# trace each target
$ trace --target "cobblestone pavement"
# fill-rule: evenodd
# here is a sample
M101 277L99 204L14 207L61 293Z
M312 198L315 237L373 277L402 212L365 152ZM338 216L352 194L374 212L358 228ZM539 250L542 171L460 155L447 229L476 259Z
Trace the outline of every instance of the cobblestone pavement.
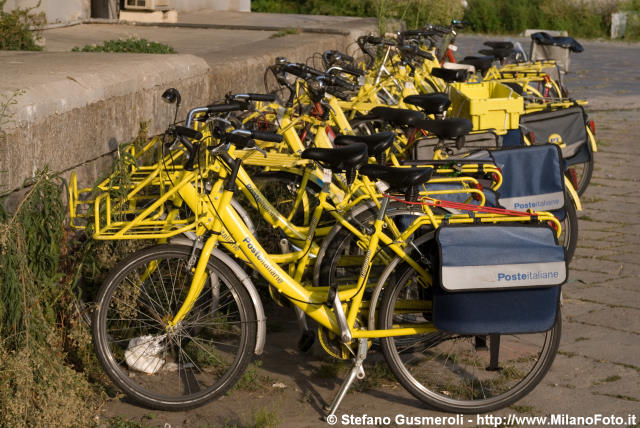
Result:
M599 151L596 155L594 177L582 200L584 209L580 214L578 250L570 267L570 279L563 289L563 328L560 350L551 369L537 388L513 406L493 413L498 416L537 416L564 415L573 416L614 415L625 418L621 426L640 426L640 207L638 200L640 145L637 141L638 104L629 104L612 111L605 102L590 116L596 120ZM114 399L105 408L103 416L119 415L154 426L252 426L261 420L275 420L274 426L293 427L327 427L319 418L322 408L336 393L341 379L318 351L303 356L296 349L297 333L293 316L281 309L274 311L269 326L268 343L261 367L255 368L249 384L208 405L190 412L166 413L149 411L131 404L125 399ZM394 415L431 416L440 414L426 409L384 373L380 355L372 354L367 371L373 382L368 390L347 395L339 414L389 416L394 427ZM613 82L607 68L599 70L601 53L611 59L635 51L632 61L639 62L638 45L596 44L588 64L574 62L575 69L583 69L592 81L602 76L601 90L627 84L629 100L640 93L640 83L626 73L627 81ZM464 426L490 426L492 421L472 418L464 418ZM605 426L603 422L595 422L592 426ZM285 384L285 388L273 387L278 383ZM543 426L538 422L523 426ZM637 417L634 423L629 414Z

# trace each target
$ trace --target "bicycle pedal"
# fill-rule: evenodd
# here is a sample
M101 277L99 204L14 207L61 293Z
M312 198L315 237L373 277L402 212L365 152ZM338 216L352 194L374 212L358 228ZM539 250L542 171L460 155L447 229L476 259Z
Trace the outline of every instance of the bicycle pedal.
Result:
M306 352L310 350L313 345L315 341L315 337L314 333L310 330L305 330L302 334L298 342L298 349L302 352Z

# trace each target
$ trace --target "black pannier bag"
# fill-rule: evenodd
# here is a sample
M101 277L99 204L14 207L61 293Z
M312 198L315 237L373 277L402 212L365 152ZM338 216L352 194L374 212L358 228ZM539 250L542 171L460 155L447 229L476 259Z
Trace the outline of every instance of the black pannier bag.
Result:
M533 144L541 144L552 143L560 146L566 165L572 165L587 162L592 156L591 148L586 128L588 118L581 106L573 106L554 110L531 113L520 116L520 131L523 136L529 136L533 133Z
M436 240L439 254L433 296L433 320L436 328L450 333L472 335L535 333L550 330L554 325L559 303L560 287L567 279L567 266L563 247L558 244L553 229L543 225L499 225L475 224L443 226L436 231Z

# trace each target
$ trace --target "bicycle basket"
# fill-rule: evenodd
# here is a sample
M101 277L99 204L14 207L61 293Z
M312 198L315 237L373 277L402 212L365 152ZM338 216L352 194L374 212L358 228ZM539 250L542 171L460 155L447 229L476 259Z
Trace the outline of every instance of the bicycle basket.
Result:
M498 133L503 133L510 129L518 128L519 116L524 112L524 104L523 97L504 84L494 81L477 83L452 83L450 93L452 116L469 118L472 122L474 130L494 129Z

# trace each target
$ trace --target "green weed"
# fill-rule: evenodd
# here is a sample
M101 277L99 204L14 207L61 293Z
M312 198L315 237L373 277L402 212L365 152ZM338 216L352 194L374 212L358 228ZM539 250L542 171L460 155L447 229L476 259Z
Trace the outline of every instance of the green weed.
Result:
M43 49L37 42L40 37L40 33L37 29L46 24L45 14L42 12L37 13L33 11L40 6L40 0L35 6L25 8L19 7L9 12L3 11L7 0L0 0L0 50L20 50L39 51Z
M570 0L468 0L468 6L465 10L464 19L469 22L472 31L495 34L502 33L519 33L528 28L543 28L555 30L566 30L572 37L607 37L609 29L609 17L614 4L597 6L588 2L577 2Z
M143 428L146 426L141 423L136 421L127 420L119 416L117 416L108 420L107 428Z
M0 218L0 292L0 352L0 384L5 385L0 390L0 418L6 426L88 426L99 397L82 372L82 368L90 365L91 345L90 335L75 310L72 280L77 267L67 261L68 249L65 239L64 220L66 212L61 201L63 183L58 176L45 169L39 172L25 184L28 189L26 196L10 216L2 207Z
M316 369L314 371L315 376L324 379L333 379L337 378L341 370L341 366L335 363L327 364L323 363Z
M389 20L394 19L404 20L409 28L418 28L428 23L448 25L452 19L461 17L463 11L462 2L457 0L453 1L437 0L308 0L304 1L282 0L252 0L252 11L258 12L281 13L293 13L319 15L378 17L381 35L385 32Z
M242 376L232 388L231 391L236 390L240 390L252 392L258 391L266 388L271 383L272 379L268 376L259 374L258 370L262 365L262 360L256 360L247 368Z
M175 53L175 50L170 46L164 44L132 37L131 38L120 40L110 40L106 41L101 45L85 45L83 48L75 47L71 50L74 52L106 52L129 53L167 54Z
M298 28L286 28L288 29L281 30L277 32L272 34L269 38L278 38L283 37L289 35L300 34L302 29Z

